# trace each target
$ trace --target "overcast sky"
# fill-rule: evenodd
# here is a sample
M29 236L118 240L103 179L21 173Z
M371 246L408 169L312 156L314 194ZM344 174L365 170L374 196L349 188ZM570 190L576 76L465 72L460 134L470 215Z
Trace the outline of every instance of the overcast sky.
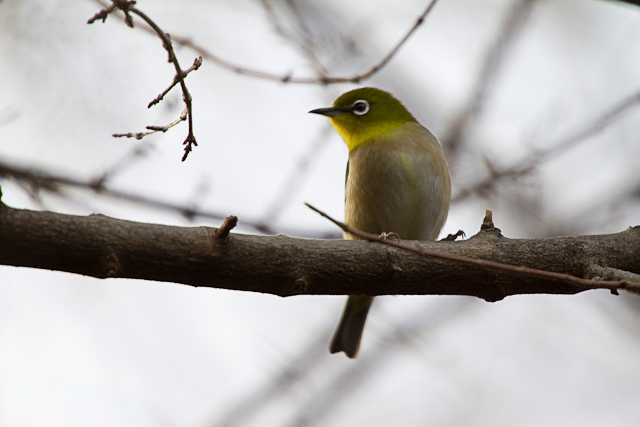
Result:
M306 425L626 426L639 426L640 343L637 332L640 304L631 296L613 297L603 290L572 296L518 296L493 304L462 297L384 297L376 301L365 332L360 358L354 361L327 352L329 337L342 309L344 297L278 297L131 280L100 280L49 271L0 267L0 426L216 426L226 418L245 426ZM341 217L346 149L336 135L325 133L325 120L305 112L326 104L353 85L320 86L286 85L238 76L207 62L188 78L199 145L184 164L180 162L186 126L137 142L109 136L173 120L183 108L177 90L162 104L148 111L145 106L174 76L159 42L145 33L128 29L114 18L88 27L85 21L99 9L92 0L2 0L0 8L0 159L91 179L141 146L149 153L114 177L109 186L178 202L190 203L240 217L240 232L243 218L258 219L270 212L277 193L312 143L317 145L305 176L273 226L333 231L332 227L301 204L305 200ZM481 113L468 130L465 151L454 169L454 192L486 174L485 156L502 167L568 136L640 87L640 9L600 0L540 0L511 44ZM489 199L475 198L453 207L443 233L477 231L485 208L493 208L496 225L509 237L544 236L557 229L594 233L616 232L640 222L638 203L610 203L640 182L638 170L640 111L637 107L585 143L550 160L532 177L508 185ZM466 102L485 55L514 0L441 0L425 23L388 66L367 83L395 92L423 124L442 137ZM228 2L139 0L138 5L168 31L188 36L229 60L280 74L314 75L308 60L289 42L276 34L259 1ZM421 1L299 1L322 60L336 74L358 72L374 63L406 32L425 5ZM182 217L72 191L70 200L44 195L46 209L81 214L96 212L133 220L188 225ZM250 404L230 413L285 370L301 366L306 373L299 381L256 399L264 404L254 413ZM40 209L18 185L2 180L5 204ZM186 67L196 55L182 48L177 53ZM276 12L287 23L292 16L277 2Z

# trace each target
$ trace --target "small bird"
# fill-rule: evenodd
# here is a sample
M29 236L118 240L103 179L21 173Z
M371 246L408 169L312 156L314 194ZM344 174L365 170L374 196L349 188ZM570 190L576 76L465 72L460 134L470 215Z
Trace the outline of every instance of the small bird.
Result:
M338 97L332 107L315 109L308 112L328 116L333 126L345 142L349 152L346 175L345 192L345 223L363 231L390 237L414 240L435 240L447 218L451 195L451 180L447 163L441 145L433 134L419 123L400 101L388 92L374 88L367 87L349 91ZM358 352L366 318L374 297L358 295L350 295L330 346L331 353L344 352L349 358L355 358ZM345 232L344 239L356 239Z

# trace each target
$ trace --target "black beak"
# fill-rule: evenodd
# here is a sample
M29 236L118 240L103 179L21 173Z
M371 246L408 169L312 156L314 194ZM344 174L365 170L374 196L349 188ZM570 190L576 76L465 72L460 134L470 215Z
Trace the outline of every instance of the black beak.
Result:
M348 111L350 111L342 108L328 107L330 108L321 108L310 110L308 113L318 114L330 117L332 117Z

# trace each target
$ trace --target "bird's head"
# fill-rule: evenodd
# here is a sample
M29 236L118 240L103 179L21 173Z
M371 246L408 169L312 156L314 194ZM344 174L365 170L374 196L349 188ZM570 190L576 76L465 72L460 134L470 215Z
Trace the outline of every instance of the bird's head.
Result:
M395 130L404 124L416 121L409 111L394 96L387 92L376 88L366 87L349 91L336 98L332 107L315 109L308 112L328 116L331 122L343 139L350 151L361 145L371 141L376 137L382 136Z

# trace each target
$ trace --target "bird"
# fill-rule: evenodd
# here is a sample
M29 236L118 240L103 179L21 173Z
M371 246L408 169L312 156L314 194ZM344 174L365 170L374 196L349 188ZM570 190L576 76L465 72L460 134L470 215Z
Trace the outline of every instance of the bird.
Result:
M326 116L346 145L348 152L345 185L344 217L346 224L359 230L380 235L385 238L413 240L436 240L447 218L451 197L451 177L443 149L437 138L413 116L401 102L389 92L374 87L362 87L344 93L337 98L331 107L314 109L308 112ZM374 297L363 295L350 295L330 345L330 353L344 352L349 359L357 356L367 316ZM350 240L358 238L346 232L342 238Z

